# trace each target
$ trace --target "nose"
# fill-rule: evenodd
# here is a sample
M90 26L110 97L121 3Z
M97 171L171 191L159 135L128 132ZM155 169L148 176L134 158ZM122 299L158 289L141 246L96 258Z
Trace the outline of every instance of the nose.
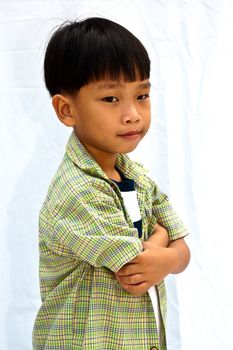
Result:
M134 104L130 104L132 105L125 106L124 110L122 112L122 120L123 124L136 123L141 120L141 115L139 111Z

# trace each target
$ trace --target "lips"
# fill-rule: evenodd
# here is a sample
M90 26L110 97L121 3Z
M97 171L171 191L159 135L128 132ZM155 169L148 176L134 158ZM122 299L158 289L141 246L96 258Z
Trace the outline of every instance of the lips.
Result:
M122 141L123 139L127 141L137 141L141 139L141 132L143 131L134 130L132 131L130 131L124 134L120 134L119 136L121 137Z
M123 134L118 135L120 136L127 136L136 135L141 133L141 131L130 131L130 132Z

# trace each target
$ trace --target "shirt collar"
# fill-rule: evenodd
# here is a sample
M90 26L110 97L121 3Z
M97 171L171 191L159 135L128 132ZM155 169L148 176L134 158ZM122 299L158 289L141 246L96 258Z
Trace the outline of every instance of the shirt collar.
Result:
M73 131L68 141L66 148L66 153L71 160L80 168L84 171L94 176L102 178L109 180L106 175L98 164L85 148ZM118 154L116 161L116 167L127 177L132 179L137 180L139 175L145 175L147 172L142 165L138 163L131 160L128 155L122 154Z

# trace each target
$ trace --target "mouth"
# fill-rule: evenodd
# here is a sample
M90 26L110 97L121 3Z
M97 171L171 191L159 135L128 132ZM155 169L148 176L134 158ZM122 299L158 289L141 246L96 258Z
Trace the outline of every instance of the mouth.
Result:
M118 135L123 138L131 140L139 138L142 132L140 129L140 131L136 130L135 131L131 131L127 133Z

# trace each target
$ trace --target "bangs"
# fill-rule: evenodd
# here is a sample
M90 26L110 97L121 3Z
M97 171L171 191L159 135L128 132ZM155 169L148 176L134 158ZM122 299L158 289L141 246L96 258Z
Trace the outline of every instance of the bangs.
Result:
M149 78L150 72L150 63L148 55L143 46L138 44L139 43L132 42L132 37L130 44L127 36L126 38L108 35L102 36L91 36L87 42L86 51L84 54L85 60L83 63L83 82L88 83L104 79L116 81L122 78L126 81L144 80Z
M74 22L59 29L51 39L46 52L44 65L46 85L51 95L64 92L73 94L81 88L89 83L101 80L109 80L114 81L123 80L129 82L148 79L150 74L150 62L147 51L139 40L131 33L126 29L118 24L106 19L100 18L90 18L80 22ZM53 49L53 63L49 58L50 54ZM53 73L53 79L51 79L51 73ZM47 75L50 78L46 80Z

